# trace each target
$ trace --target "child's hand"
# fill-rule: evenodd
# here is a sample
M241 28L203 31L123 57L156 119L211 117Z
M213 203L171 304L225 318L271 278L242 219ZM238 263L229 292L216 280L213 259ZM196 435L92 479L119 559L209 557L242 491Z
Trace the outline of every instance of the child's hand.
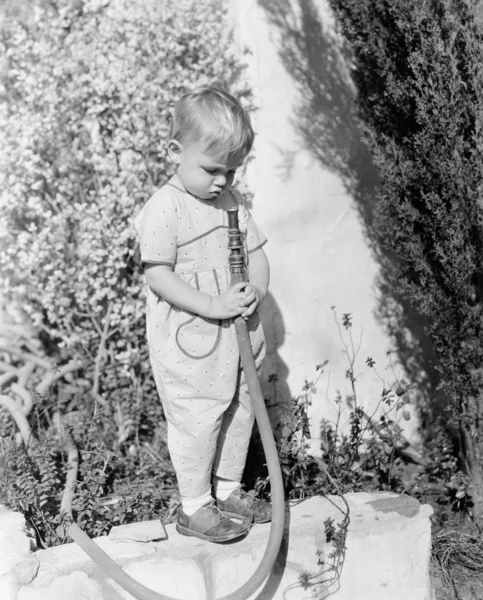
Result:
M243 291L247 286L246 282L241 282L232 286L227 292L211 298L211 304L209 313L206 316L213 319L224 319L237 317L243 313L246 308L246 304L244 303L245 295Z
M264 297L261 291L258 287L252 284L248 284L245 289L242 302L245 308L241 315L244 319L248 319L257 309L261 304L264 298Z

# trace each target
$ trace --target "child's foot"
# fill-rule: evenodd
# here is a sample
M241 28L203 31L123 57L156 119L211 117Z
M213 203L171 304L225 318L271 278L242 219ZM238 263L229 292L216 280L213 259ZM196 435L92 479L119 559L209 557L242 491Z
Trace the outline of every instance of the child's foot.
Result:
M183 535L196 537L210 542L219 543L233 540L247 535L249 528L246 524L235 523L221 513L219 509L212 502L199 508L192 516L187 516L181 508L178 513L178 520L176 526L177 531Z
M226 517L241 518L250 522L259 523L265 523L271 521L271 504L263 500L254 498L240 487L231 493L229 497L225 500L216 499L217 505L220 510Z

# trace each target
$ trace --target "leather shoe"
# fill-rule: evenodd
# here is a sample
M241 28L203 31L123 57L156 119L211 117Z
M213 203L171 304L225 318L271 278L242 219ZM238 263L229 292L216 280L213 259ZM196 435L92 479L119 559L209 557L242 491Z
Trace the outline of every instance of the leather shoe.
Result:
M245 521L257 523L265 523L271 521L271 504L261 499L256 499L240 487L233 491L226 500L217 499L217 505L220 510L226 517L235 518L241 518Z
M203 540L216 543L220 543L230 541L247 535L249 528L246 524L235 523L221 513L215 505L213 501L199 509L190 517L180 508L178 514L178 520L176 525L176 529L181 535L197 537Z

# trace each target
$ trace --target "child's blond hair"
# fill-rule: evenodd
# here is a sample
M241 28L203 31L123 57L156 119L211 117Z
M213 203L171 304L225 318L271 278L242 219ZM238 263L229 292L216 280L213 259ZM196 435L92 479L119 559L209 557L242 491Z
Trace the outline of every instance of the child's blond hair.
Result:
M205 145L204 152L213 152L217 155L244 157L250 152L254 139L254 134L249 115L235 98L223 90L216 87L203 87L187 93L176 102L170 132L170 139L174 139L181 143L203 141Z

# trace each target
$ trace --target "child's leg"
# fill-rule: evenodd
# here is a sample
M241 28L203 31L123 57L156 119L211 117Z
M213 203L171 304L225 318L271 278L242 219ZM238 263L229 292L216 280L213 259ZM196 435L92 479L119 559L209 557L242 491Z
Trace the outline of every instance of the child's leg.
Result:
M225 516L232 518L241 518L258 523L265 523L271 520L271 504L261 499L255 499L240 487L240 483L244 468L254 419L254 412L252 402L249 395L244 374L240 372L235 396L224 416L215 457L213 469L213 480L218 507Z
M167 426L167 442L168 448L176 475L183 509L189 517L202 506L209 503L212 498L210 480L208 474L210 470L210 464L213 459L214 452L209 452L201 453L195 441L196 438L186 438L186 433L180 430L168 421ZM199 460L194 467L190 459L190 455L185 453L181 448L189 452L189 448L193 448L199 452ZM188 439L192 439L192 443L188 443Z
M212 502L210 479L213 461L216 449L216 440L219 433L224 413L230 401L198 399L169 402L168 433L168 446L177 477L181 496L182 508L179 512L176 528L180 534L197 537L215 543L228 541L243 537L248 533L247 525L234 522L221 512Z
M169 409L165 411L168 423L168 435L167 444L176 474L183 508L186 514L193 514L197 509L211 501L211 472L216 449L216 443L220 430L224 412L229 402L210 399L177 400L169 401Z
M237 386L233 400L224 414L217 442L217 446L213 465L214 485L217 496L224 500L233 490L239 487L245 465L254 419L254 413L252 401L249 395L244 372L239 368Z

